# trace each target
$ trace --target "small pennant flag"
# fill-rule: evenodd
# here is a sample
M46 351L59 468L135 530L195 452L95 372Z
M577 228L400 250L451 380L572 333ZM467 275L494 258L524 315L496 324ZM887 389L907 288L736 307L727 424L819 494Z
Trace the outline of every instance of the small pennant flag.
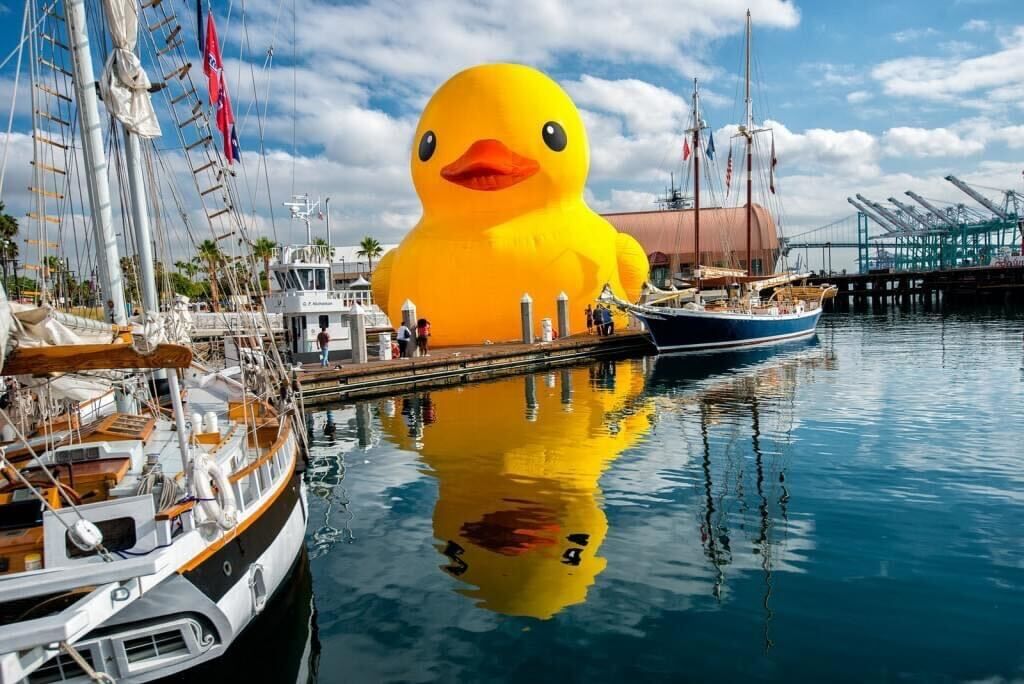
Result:
M715 148L713 137L713 132L709 134L709 141L707 147L706 153L709 160L714 160Z
M689 145L688 138L684 138L683 153L683 160L686 161L689 159L691 152L690 146Z
M731 188L731 184L733 172L733 155L732 148L730 147L726 170L725 181L727 191L727 195Z
M775 168L778 162L776 155L774 141L774 137L772 137L771 150L770 173L770 190L773 194L776 192L775 187Z

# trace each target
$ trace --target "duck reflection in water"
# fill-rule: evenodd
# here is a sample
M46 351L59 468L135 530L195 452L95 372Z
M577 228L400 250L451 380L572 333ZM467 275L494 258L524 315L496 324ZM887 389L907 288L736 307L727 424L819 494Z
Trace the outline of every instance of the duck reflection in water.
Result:
M441 569L470 587L459 590L485 609L509 615L548 619L569 605L581 603L607 561L597 554L608 530L597 481L611 462L648 432L653 416L652 403L643 397L644 375L640 362L624 362L611 374L584 368L560 371L554 383L550 375L524 377L521 384L508 381L467 386L403 401L403 420L381 417L384 429L398 445L416 448L440 487L432 521L438 550L444 558Z

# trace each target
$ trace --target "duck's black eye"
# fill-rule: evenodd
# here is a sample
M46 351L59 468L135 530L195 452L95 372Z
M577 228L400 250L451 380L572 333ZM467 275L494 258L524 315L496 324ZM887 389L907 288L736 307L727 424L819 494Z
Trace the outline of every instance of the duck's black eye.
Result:
M426 131L423 135L420 141L418 151L419 159L423 162L428 161L434 153L436 148L436 137L433 131Z
M559 152L565 149L567 142L566 133L561 125L553 121L546 122L542 129L542 136L546 145L554 151Z

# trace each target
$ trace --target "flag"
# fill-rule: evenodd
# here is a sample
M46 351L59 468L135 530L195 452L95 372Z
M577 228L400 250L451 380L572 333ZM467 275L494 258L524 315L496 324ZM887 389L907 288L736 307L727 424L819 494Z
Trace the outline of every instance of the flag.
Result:
M709 134L709 140L706 151L707 157L710 160L714 160L715 148L713 137L713 132Z
M208 78L209 100L216 108L216 122L223 139L223 153L229 164L233 161L240 161L240 153L231 105L223 70L223 64L212 12L207 15L204 56L204 73Z
M776 192L775 187L775 168L777 164L777 160L774 142L774 138L772 135L770 168L770 190L773 194Z
M686 161L688 160L691 153L691 150L689 145L688 138L684 138L683 153L683 160Z
M728 194L730 190L733 171L733 158L732 147L730 146L729 154L727 162L727 166L725 178L727 193Z

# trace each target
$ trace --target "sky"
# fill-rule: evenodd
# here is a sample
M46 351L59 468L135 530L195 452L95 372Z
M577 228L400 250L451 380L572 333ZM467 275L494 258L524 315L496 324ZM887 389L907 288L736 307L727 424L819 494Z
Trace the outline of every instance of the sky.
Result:
M962 202L965 198L942 177L953 172L997 199L999 188L1022 190L1024 143L1024 13L1018 0L923 0L844 2L769 0L644 0L495 0L491 2L387 0L348 3L317 0L246 0L214 3L243 153L239 182L257 197L252 226L283 242L300 240L304 231L281 205L292 191L331 197L333 241L352 244L367 235L395 243L419 220L420 208L408 170L413 131L423 106L437 87L457 71L482 62L509 61L533 65L557 79L583 113L592 150L587 200L598 212L649 209L682 165L680 153L693 77L700 79L705 115L723 160L731 132L743 116L741 81L744 15L749 6L754 19L755 120L772 130L776 148L781 228L790 236L851 216L846 197L859 192L879 202L910 189L935 200ZM3 200L22 213L29 203L24 181L30 152L26 97L19 98ZM0 42L4 56L16 45L23 4L0 0ZM172 1L194 43L194 10L180 0ZM14 60L0 71L0 96L10 102ZM264 165L259 154L260 113L266 103Z

